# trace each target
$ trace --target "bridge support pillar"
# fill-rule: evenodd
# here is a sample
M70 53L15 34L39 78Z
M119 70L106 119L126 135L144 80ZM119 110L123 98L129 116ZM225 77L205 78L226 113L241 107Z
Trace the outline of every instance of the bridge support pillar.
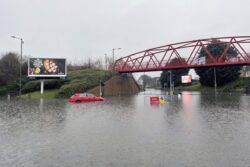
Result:
M113 96L124 95L135 94L140 92L140 88L139 86L133 77L132 74L118 74L116 75L115 75L110 79L104 83L104 86L101 85L101 83L96 87L92 89L87 91L87 92L95 94L96 96L101 95L100 92L102 92L102 96Z

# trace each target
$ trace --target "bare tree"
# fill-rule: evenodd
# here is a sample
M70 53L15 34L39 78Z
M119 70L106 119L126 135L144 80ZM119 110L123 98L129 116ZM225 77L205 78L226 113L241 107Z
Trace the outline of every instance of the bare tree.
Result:
M101 59L98 59L94 62L93 67L96 69L102 69L103 68L102 61Z

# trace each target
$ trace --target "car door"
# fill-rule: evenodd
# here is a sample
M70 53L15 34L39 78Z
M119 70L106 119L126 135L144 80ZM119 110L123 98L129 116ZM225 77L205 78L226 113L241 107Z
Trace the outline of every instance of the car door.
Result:
M86 95L84 94L80 94L80 100L81 102L85 102L86 100Z

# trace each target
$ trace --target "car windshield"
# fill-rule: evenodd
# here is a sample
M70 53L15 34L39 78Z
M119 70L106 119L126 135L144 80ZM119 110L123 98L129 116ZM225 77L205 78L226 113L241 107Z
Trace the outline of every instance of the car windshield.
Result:
M82 97L95 97L95 95L88 93L83 93L79 95Z

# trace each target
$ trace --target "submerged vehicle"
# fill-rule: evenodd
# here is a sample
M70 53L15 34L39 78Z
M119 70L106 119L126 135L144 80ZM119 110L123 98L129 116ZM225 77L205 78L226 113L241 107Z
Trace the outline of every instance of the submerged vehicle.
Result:
M73 95L72 95L69 100L69 102L91 102L100 101L104 101L104 98L103 97L99 97L94 95L90 93L77 93Z

